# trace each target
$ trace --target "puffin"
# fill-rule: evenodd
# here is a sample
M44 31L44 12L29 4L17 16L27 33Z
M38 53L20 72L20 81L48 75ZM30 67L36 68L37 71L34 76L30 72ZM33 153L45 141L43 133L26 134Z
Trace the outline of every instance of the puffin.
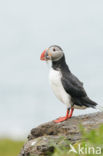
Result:
M97 103L90 99L87 94L83 86L83 84L70 70L70 69L67 64L65 59L65 55L61 47L57 45L53 45L48 48L45 49L42 53L40 57L40 60L45 61L51 61L51 66L49 74L49 77L50 85L55 95L62 103L66 105L67 109L66 115L65 117L61 117L53 121L56 123L62 122L72 117L74 109L81 109L92 108L96 108L97 104Z

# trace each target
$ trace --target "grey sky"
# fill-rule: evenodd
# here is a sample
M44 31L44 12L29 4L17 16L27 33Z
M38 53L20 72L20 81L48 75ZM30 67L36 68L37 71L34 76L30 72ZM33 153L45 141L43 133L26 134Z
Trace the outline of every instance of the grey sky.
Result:
M4 118L4 121L11 125L15 129L22 126L24 122L24 127L29 127L29 128L33 125L38 124L47 120L51 120L61 113L63 114L65 109L56 99L51 91L49 87L48 78L48 70L44 63L40 61L40 55L43 50L49 46L53 44L57 44L61 46L64 50L66 57L66 59L70 67L74 74L78 76L84 83L89 95L100 103L103 101L102 97L103 89L103 45L103 1L101 0L43 0L5 0L0 2L0 74L0 113L1 117L0 118ZM39 112L40 113L47 111L43 116L39 116ZM44 99L44 104L42 108L41 106L42 100L40 99ZM6 128L6 125L0 121L2 123L2 127ZM56 102L57 103L56 110L55 108ZM11 119L9 123L8 117ZM12 118L14 118L14 122L12 122ZM25 111L23 110L26 105ZM50 109L52 111L48 113ZM35 118L35 121L32 119Z

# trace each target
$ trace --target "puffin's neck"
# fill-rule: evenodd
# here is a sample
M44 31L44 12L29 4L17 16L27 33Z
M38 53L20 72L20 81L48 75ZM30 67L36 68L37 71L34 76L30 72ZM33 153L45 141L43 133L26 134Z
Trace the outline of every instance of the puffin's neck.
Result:
M60 60L56 61L52 61L52 68L56 70L59 70L64 71L62 70L66 71L69 71L70 73L69 67L67 65L65 60L65 56L63 54L63 56Z

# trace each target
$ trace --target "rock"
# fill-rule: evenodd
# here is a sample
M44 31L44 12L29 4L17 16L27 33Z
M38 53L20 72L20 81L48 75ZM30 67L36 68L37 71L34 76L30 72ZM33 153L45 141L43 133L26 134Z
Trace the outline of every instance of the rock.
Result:
M19 156L47 156L51 154L49 153L53 153L54 150L56 145L61 146L68 146L67 141L71 142L73 144L77 142L81 139L80 128L78 127L82 124L84 128L89 131L90 130L99 127L99 125L103 124L103 112L99 112L97 113L89 114L76 117L72 117L72 118L60 123L49 122L41 125L36 128L32 129L30 135L28 136L28 140L25 144L20 153Z

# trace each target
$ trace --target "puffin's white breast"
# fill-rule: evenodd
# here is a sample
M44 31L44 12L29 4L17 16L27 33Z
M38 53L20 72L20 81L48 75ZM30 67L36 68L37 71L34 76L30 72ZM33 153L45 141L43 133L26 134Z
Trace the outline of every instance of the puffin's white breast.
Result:
M57 98L62 102L67 105L68 108L71 107L72 104L71 97L69 94L67 94L63 87L61 80L61 76L62 76L60 71L57 71L52 68L51 69L49 75L50 84L53 91Z

